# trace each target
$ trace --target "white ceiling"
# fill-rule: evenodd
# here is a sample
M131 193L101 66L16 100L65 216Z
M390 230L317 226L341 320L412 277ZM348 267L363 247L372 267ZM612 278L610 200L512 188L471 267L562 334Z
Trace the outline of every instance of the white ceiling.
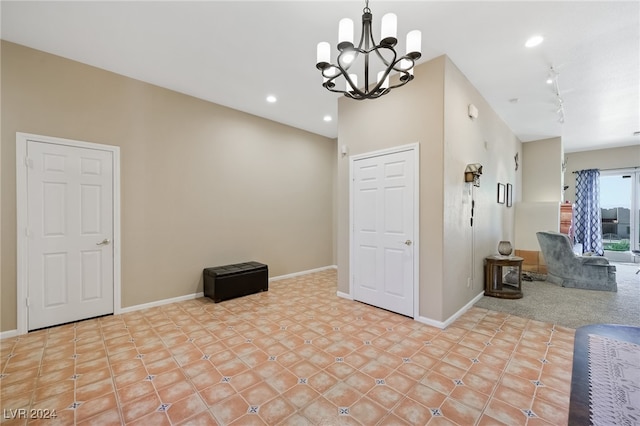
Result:
M364 1L141 1L137 2L53 1L1 1L1 38L91 65L329 137L337 137L337 95L322 89L320 72L315 69L315 48L318 41L329 41L335 51L339 18L350 17L355 21L357 42ZM640 137L632 134L640 129L640 2L542 1L370 1L375 36L378 40L381 16L391 10L398 15L399 40L411 29L422 30L422 62L446 53L523 142L561 136L566 152L639 144ZM555 92L545 81L551 64L559 72L558 83L564 104L565 124L559 124ZM546 38L542 44L529 50L523 46L527 38L538 33ZM270 105L264 100L269 93L277 96L278 102ZM328 123L322 120L327 113L335 118ZM412 90L410 84L397 90Z

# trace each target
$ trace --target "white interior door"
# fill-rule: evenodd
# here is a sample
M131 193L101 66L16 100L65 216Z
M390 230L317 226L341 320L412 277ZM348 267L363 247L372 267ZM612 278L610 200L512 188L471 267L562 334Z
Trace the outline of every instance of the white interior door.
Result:
M353 229L352 272L354 299L395 312L414 317L414 231L415 225L414 210L415 168L414 151L408 150L354 160L352 166L352 221Z
M28 330L114 313L114 305L113 198L113 152L28 140L27 145L27 286Z

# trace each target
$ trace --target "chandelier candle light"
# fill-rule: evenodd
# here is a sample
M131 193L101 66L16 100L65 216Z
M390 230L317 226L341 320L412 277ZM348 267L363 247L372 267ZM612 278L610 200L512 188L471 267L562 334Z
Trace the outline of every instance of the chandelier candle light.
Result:
M409 32L406 39L406 54L398 59L398 54L394 48L397 43L397 18L395 14L388 13L383 16L381 22L381 40L378 45L373 38L372 25L372 14L366 1L362 17L362 33L357 48L354 44L354 21L346 17L339 22L338 41L337 47L339 51L336 64L332 64L330 59L331 51L329 42L320 42L317 46L317 61L316 66L322 73L324 87L333 92L341 93L350 98L358 100L367 99L375 99L387 93L394 88L402 86L414 78L413 71L415 61L421 57L421 32L417 30ZM361 89L358 85L358 75L351 70L352 66L357 63L362 65L364 84ZM391 71L398 72L400 76L397 84L390 86L389 79ZM337 89L336 80L342 76L345 81L345 90ZM370 71L376 75L375 84L370 76Z

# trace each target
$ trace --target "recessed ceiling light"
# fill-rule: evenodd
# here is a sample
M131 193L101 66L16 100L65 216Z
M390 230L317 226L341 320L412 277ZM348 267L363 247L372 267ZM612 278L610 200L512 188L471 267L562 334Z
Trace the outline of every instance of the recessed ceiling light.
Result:
M529 48L534 47L542 43L544 39L542 36L538 35L535 35L531 37L526 41L525 46Z
M268 95L270 96L267 96L266 101L270 103L274 103L278 100L277 99L275 96L271 95Z
M326 122L328 122L332 121L332 117L329 115L325 115L323 119Z

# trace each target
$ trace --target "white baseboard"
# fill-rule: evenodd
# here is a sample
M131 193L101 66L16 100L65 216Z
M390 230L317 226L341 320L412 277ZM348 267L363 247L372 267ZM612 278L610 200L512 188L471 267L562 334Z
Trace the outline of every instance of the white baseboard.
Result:
M194 294L156 301L124 308L122 308L114 314L122 314L136 311L144 309L156 307L169 304L183 301L196 299L204 296L204 292L200 292Z
M337 292L337 296L342 298L350 300L354 300L352 296L350 294L338 291Z
M15 330L10 330L2 332L0 332L0 340L5 339L6 339L18 336L18 333L17 329Z
M128 313L136 311L165 305L178 302L204 297L204 292L195 293L195 294L186 295L173 298L165 299L133 306L121 308L113 313L116 315ZM336 265L327 266L318 268L270 278L269 281L275 281L304 275L331 269L337 269ZM0 339L4 339L18 336L18 330L7 330L9 331L0 332Z
M298 272L279 276L273 277L270 278L269 281L276 281L295 277L323 271L330 269L337 269L337 265L331 265L327 266L314 269Z
M484 292L481 292L468 303L459 310L453 315L446 319L444 322L431 319L426 317L420 316L416 317L415 320L422 323L442 329L444 329L450 325L467 311L479 300L484 296Z
M151 308L173 303L204 297L204 292L199 292L199 293L171 298L134 306L122 308L116 313L122 314L143 309ZM289 274L270 278L269 281L275 281L299 276L322 271L329 269L337 269L337 265L328 266Z

